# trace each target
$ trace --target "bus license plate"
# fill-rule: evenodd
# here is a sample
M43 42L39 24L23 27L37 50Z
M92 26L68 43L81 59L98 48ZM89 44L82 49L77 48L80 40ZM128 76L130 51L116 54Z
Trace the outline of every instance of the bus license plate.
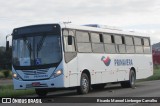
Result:
M34 82L33 81L32 86L37 87L35 86L40 86L40 82Z

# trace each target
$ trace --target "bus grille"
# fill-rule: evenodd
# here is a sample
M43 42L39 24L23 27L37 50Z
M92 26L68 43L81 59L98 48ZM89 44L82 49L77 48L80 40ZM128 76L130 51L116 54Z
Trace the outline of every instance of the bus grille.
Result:
M47 74L48 73L48 69L41 69L37 70L23 70L23 73L26 75L34 75Z

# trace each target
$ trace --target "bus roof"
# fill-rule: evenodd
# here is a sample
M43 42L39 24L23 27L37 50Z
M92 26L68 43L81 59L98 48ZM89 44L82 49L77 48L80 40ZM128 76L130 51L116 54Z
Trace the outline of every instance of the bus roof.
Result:
M132 31L124 31L120 29L118 29L115 27L111 27L103 28L99 27L99 25L97 24L80 25L76 25L68 23L52 23L48 24L42 24L32 25L16 28L14 30L25 28L28 28L34 26L43 26L47 25L45 26L50 25L48 26L55 25L60 25L61 28L75 29L77 30L90 31L104 33L118 34L123 35L128 35L140 37L148 37L146 38L150 37L148 35L144 33L140 33ZM98 27L92 27L92 26L93 25L97 25ZM90 27L89 25L90 25L91 25Z
M70 24L66 24L62 23L61 25L60 23L61 28L78 29L77 30L91 31L95 32L110 33L116 34L127 35L137 36L141 37L141 36L145 37L149 37L150 36L146 36L148 35L144 33L140 33L132 31L124 31L120 29L115 29L114 26L112 30L112 28L107 28L93 27L86 25L88 26L76 25Z

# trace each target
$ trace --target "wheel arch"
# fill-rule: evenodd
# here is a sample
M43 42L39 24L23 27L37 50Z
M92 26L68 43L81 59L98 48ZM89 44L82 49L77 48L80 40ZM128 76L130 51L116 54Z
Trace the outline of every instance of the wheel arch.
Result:
M88 76L90 85L91 85L91 77L90 73L88 69L84 69L81 74L81 76L83 72L84 73Z

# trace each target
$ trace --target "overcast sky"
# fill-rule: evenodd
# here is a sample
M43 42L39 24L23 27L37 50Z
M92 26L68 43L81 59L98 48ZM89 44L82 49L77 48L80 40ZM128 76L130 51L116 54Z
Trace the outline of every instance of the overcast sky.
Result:
M82 25L85 24L99 24L112 26L116 26L121 28L124 29L132 30L140 32L147 33L146 35L150 36L152 41L151 40L152 44L160 42L160 0L0 0L0 46L5 45L5 36L8 34L12 33L13 28L23 26L35 24L51 23L67 21L71 21L73 25L74 24Z

